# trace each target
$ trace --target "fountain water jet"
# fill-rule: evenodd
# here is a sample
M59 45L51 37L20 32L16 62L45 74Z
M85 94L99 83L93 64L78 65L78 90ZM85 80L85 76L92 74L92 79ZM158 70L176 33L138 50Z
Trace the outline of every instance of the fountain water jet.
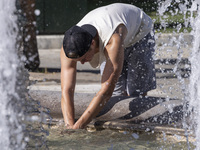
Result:
M200 9L199 11L200 0L191 0L193 1L188 0L184 2L180 3L182 1L176 0L178 1L166 0L165 2L161 2L161 5L158 11L161 16L163 16L164 12L168 11L168 7L171 7L172 2L180 4L179 5L179 9L184 15L184 25L187 27L191 26L192 30L191 34L193 37L193 41L191 51L191 55L189 58L191 65L191 73L189 79L190 82L188 87L184 82L184 80L181 76L180 73L177 68L178 66L178 62L177 64L174 69L174 71L176 74L179 80L182 84L181 88L184 95L183 101L184 107L183 127L184 127L186 131L185 136L186 136L188 140L189 133L186 130L190 130L192 135L196 135L195 136L196 143L195 141L196 150L200 148L200 120L199 122L200 110L199 104L200 100L200 71L199 67L200 61L199 62L200 53L200 41L199 43L200 35ZM182 33L180 33L180 29L182 26L181 24L177 26L177 33L179 33L179 38L176 42L178 46L179 52L179 56L178 61L179 63L182 58L181 45L182 43L185 44L184 39L182 41L180 40L182 37ZM165 21L163 19L162 22L162 27L166 27ZM186 17L188 12L190 12L190 17ZM188 149L190 149L189 141L187 141L188 145ZM173 15L177 15L178 10L173 14ZM196 17L193 16L195 16L194 12L196 13ZM189 119L189 122L185 121Z
M20 14L17 15L16 5L19 0L1 0L0 3L0 38L0 99L0 111L1 109L0 118L0 133L1 137L0 143L1 149L5 150L14 149L18 149L22 150L28 148L46 148L45 138L47 133L47 131L42 128L41 123L42 121L46 120L46 116L45 109L41 106L29 96L27 87L29 83L28 75L28 71L24 69L22 50L23 48L20 41L22 40L20 33L19 18Z
M0 27L0 38L1 36L0 43L0 98L1 96L0 105L1 112L0 117L1 118L0 125L0 134L3 138L2 137L0 141L1 149L10 149L11 147L17 149L24 149L26 144L22 142L24 137L23 130L23 126L18 118L23 118L23 112L15 108L16 102L20 107L20 103L18 103L20 97L17 92L17 75L18 77L17 70L20 63L17 54L16 48L16 44L18 29L16 22L18 17L14 15L15 7L15 1L11 0L0 0L0 21L1 22Z
M188 110L192 115L192 119L191 119L195 134L196 142L195 141L196 149L199 149L200 147L200 123L199 119L200 115L200 77L200 71L199 66L200 62L199 57L200 59L200 10L196 7L200 5L200 0L196 0L195 2L194 0L193 6L192 8L197 10L197 14L196 18L191 18L191 19L193 30L192 34L194 35L193 46L191 55L190 59L191 65L191 70L192 70L190 78L189 91L188 102L189 100L189 110Z

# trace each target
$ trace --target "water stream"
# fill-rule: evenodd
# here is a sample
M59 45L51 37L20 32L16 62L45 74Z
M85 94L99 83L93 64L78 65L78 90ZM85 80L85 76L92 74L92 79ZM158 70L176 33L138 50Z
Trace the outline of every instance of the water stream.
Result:
M16 91L17 85L17 76L18 76L17 72L19 61L17 54L16 46L17 34L18 28L16 22L18 17L14 14L15 8L15 1L11 0L0 0L0 23L1 21L0 28L0 100L0 111L1 109L0 118L1 118L0 125L0 133L1 137L0 143L1 149L7 150L11 148L24 149L25 145L22 141L24 135L22 131L23 126L20 122L19 118L23 117L23 113L19 111L15 104L19 101L19 96ZM20 102L19 105L20 107Z
M0 3L0 67L0 108L1 112L0 115L0 136L1 134L0 142L0 146L2 150L18 149L21 150L26 149L30 147L35 148L41 147L45 147L45 139L46 131L41 126L40 122L45 120L45 110L35 101L28 95L27 87L29 83L28 75L28 71L24 69L24 63L20 60L24 59L22 52L22 48L20 43L21 37L18 24L18 17L16 9L16 0L1 0Z
M192 125L196 139L195 146L196 144L196 150L198 150L200 147L200 118L199 120L200 114L200 71L199 67L200 61L200 21L200 10L198 9L197 8L197 4L199 7L200 3L200 0L196 0L193 4L193 5L192 9L197 10L197 14L196 18L191 17L191 20L193 29L192 34L194 35L193 46L190 59L191 64L191 68L192 72L191 72L189 88L188 87L189 93L188 100L190 105L189 109L189 113L190 113L192 117L191 122L194 125Z
M187 33L189 31L186 31L180 32L181 24L177 25L177 28L176 28L174 33L179 33L179 38L174 41L172 41L176 43L177 48L179 52L177 65L175 66L174 71L176 74L178 79L181 84L181 88L184 95L183 100L184 109L183 126L184 130L185 128L185 133L187 145L187 149L191 149L191 145L189 143L189 139L188 141L189 136L193 135L195 136L195 140L194 144L195 144L197 150L200 148L200 121L199 123L200 109L199 105L200 99L200 71L199 66L200 60L199 62L200 50L200 12L199 10L200 0L187 1L180 3L181 1L177 0L175 1L169 0L167 0L163 2L161 0L160 5L160 6L158 11L160 15L162 17L166 18L164 14L166 12L170 12L172 16L177 14L180 13L184 14L184 26L187 27L192 27L192 32L190 33L193 37L193 43L188 43L184 40L183 33ZM184 81L178 69L178 66L180 62L183 57L183 50L182 52L183 47L188 47L188 44L191 44L192 46L190 53L189 62L190 60L191 66L191 71L189 79L189 85L187 86ZM165 19L160 18L162 23L162 27L166 28L166 26ZM170 11L170 8L176 7L175 4L177 4L178 2L179 7L174 11Z

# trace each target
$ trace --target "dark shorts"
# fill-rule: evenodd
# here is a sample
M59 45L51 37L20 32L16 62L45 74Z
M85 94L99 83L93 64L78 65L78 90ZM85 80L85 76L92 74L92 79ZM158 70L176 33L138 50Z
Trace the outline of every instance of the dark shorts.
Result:
M141 40L135 44L127 48L125 48L124 53L124 63L122 71L115 88L114 93L113 91L113 96L124 95L124 93L126 93L131 96L137 96L141 94L143 94L151 90L156 88L156 83L155 68L154 61L153 57L155 49L155 42L154 35L153 33L149 33ZM102 67L106 64L102 64L101 69L101 72L103 72L104 67Z

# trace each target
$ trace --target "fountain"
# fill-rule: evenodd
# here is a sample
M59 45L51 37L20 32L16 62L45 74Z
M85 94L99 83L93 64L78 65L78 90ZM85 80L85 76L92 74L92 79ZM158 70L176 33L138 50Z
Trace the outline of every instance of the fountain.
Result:
M194 128L193 128L196 139L195 146L196 144L196 150L198 150L200 147L200 123L199 119L200 113L200 73L199 65L200 63L199 59L200 55L200 12L199 8L196 7L200 5L200 0L196 0L193 4L193 5L192 9L197 10L197 14L196 18L191 17L191 19L193 30L192 34L194 35L193 47L192 50L190 59L191 63L191 70L192 70L190 78L189 91L188 102L189 100L189 110L188 110L192 117L191 121Z
M0 40L0 95L1 99L0 104L1 113L0 116L1 119L0 124L0 133L2 137L0 143L2 149L9 149L12 147L16 149L25 149L25 144L23 141L24 136L23 129L23 124L21 124L21 119L18 118L23 118L23 112L16 107L21 106L20 102L20 97L17 92L17 79L18 75L17 70L20 63L17 55L16 44L18 28L16 22L18 17L14 15L15 7L15 1L9 0L1 0L0 5L0 34L1 39Z
M46 120L46 114L47 110L43 108L28 95L27 84L28 86L28 73L24 68L21 60L25 58L21 56L20 51L21 48L18 42L20 40L19 31L17 24L17 16L14 14L16 9L15 6L15 1L11 0L0 0L0 20L2 23L0 26L0 82L0 98L1 96L0 106L1 112L0 117L3 121L0 122L0 134L3 137L0 142L1 149L22 149L38 147L39 148L43 147L47 148L45 137L47 133L41 125L41 122ZM199 99L200 94L199 89L199 79L200 73L198 68L199 60L199 52L200 14L197 5L200 5L200 0L195 0L189 9L187 7L190 3L187 1L179 6L179 8L185 16L185 26L191 25L193 29L192 33L194 36L192 52L190 57L191 69L190 82L189 87L186 86L185 81L179 68L180 62L181 64L183 54L182 47L187 47L188 43L184 42L184 35L180 30L181 24L176 27L174 34L178 33L179 34L177 38L172 38L168 44L175 45L178 51L178 56L176 64L173 70L179 81L181 86L180 87L184 95L182 98L182 103L184 111L183 125L187 142L187 148L190 149L189 137L191 134L195 134L196 140L195 144L197 150L200 146L200 122L198 122L198 117L200 116ZM129 112L127 116L127 108L136 104L130 98L125 101L120 101L120 98L114 100L118 105L110 103L113 107L109 115L104 115L112 108L106 107L105 112L102 113L106 119L115 115L116 119L124 115L126 119L130 119L134 112ZM105 132L102 131L104 138L109 134L111 139L115 136L123 136L128 141L124 147L130 148L135 146L135 143L129 144L135 139L139 144L141 142L136 140L144 138L141 143L140 148L144 145L149 146L146 141L150 141L151 136L158 129L154 128L149 135L147 140L146 135L133 133L125 131L122 133L114 133L110 130ZM43 91L40 93L47 94L42 99L44 103L46 97L46 104L54 111L58 114L60 113L60 105L54 105L60 102L55 102L55 99L60 99L60 95L54 91L49 96L48 91ZM74 139L70 139L68 135L66 141L72 141L78 144L76 140L81 135L87 137L83 140L89 142L96 138L95 135L90 135L82 130L74 133ZM158 10L159 15L166 17L164 14L172 4L172 0L165 0L164 2L160 1L160 6ZM171 104L166 107L164 105L168 104L170 97L168 94L164 101L157 99L162 101L163 107L159 108L167 109L170 113L173 109L176 103ZM83 99L78 107L80 111L84 110L85 105L81 105L84 103L88 103L92 96L85 95L85 99ZM104 124L105 128L113 127L118 124L117 128L121 123L117 121L108 125ZM138 99L138 101L144 103L143 106L146 106L146 101L151 99ZM193 125L187 123L188 114L192 119ZM164 143L159 147L164 148L165 136L164 128L162 128ZM122 109L124 109L123 113L119 112L122 103L127 106ZM166 28L166 24L163 18L160 18L162 23L162 27ZM186 16L188 9L191 13L189 20ZM144 126L143 127L146 133L151 129ZM193 17L193 13L197 10L197 14L196 18ZM178 11L174 12L170 11L171 15L176 15ZM74 131L66 131L67 134L71 135ZM76 99L80 99L80 95L75 95ZM52 100L52 94L56 97ZM125 126L129 127L133 130L133 126ZM180 3L180 1L176 0L175 3ZM188 68L187 64L184 68ZM173 89L169 86L169 90ZM80 116L82 112L78 112ZM178 137L175 133L174 137ZM64 140L61 137L60 141ZM165 43L163 47L167 46ZM109 148L112 149L113 145ZM124 124L120 125L123 127ZM192 130L193 132L187 131ZM156 138L154 137L154 142Z
M1 137L0 144L2 150L17 149L21 150L32 147L33 148L45 147L45 136L47 132L41 127L41 122L45 120L46 110L42 107L28 95L27 87L29 83L28 75L28 71L24 69L24 65L23 61L24 57L22 54L22 48L20 44L21 37L18 24L18 17L16 11L16 5L17 1L11 0L1 0L0 3L0 38L0 98L0 107L1 111L0 116L1 119L0 124L0 133Z
M164 41L161 46L157 47L158 55L167 55L163 60L161 59L159 66L167 68L161 69L162 78L159 84L161 90L156 91L148 97L139 99L129 98L112 98L108 103L105 108L96 119L95 125L103 128L123 130L132 130L132 132L136 131L151 132L147 135L151 135L154 133L163 133L163 142L157 148L165 148L165 143L170 130L173 138L178 141L185 136L184 143L178 142L176 144L183 147L187 147L187 149L194 147L190 138L192 137L191 126L188 125L188 117L190 117L191 112L188 111L188 103L193 101L188 96L188 89L187 85L189 81L190 69L190 64L188 60L189 53L191 52L192 46L191 40L184 37L191 37L190 33L186 29L182 31L181 29L183 26L188 27L192 26L194 31L196 30L194 24L198 21L194 21L193 19L197 9L197 4L194 0L191 6L191 1L169 0L159 1L158 15L160 16L162 29L166 29L167 25L165 19L169 19L165 12L169 12L171 16L179 15L180 13L184 15L184 23L177 23L172 33L168 34L169 38L168 43ZM32 95L36 98L40 100L43 105L51 109L52 116L59 120L59 117L62 117L60 107L60 103L61 93L58 88L50 89L48 84L47 87L34 85L31 88ZM83 131L66 131L60 126L55 129L62 132L63 138L58 137L59 141L66 141L67 145L73 147L74 142L77 147L86 142L92 145L92 139L95 139L101 133L97 133L97 136L93 138ZM75 96L75 101L76 117L78 118L85 109L93 96L91 93L96 92L86 93L88 92L84 85L81 87L82 91L77 92ZM142 141L144 145L145 141L156 143L156 137L153 142L148 138L143 141L142 134L131 133L131 137L138 139L138 143ZM86 136L84 143L77 142L76 138ZM134 124L136 120L143 121L147 121L143 124ZM107 133L116 134L109 130L102 136L105 138ZM171 65L172 70L168 71L167 65ZM124 137L129 134L125 131L123 135L120 136ZM152 123L156 123L156 127L151 127ZM167 147L172 149L176 146L172 145ZM49 144L51 144L54 139L49 138L50 140ZM158 38L163 33L157 33ZM135 143L129 147L135 148ZM193 71L190 80L193 80ZM192 67L194 63L191 56ZM188 17L188 11L190 11L190 17ZM177 54L172 57L170 56L174 53ZM120 122L124 119L126 123ZM196 109L192 108L190 110L194 111ZM52 136L56 135L56 130L55 132ZM154 93L158 93L156 97ZM128 121L132 121L131 123L127 123ZM61 147L65 145L57 145ZM162 91L164 94L160 95ZM196 131L193 133L200 133ZM55 143L50 146L56 145ZM194 83L198 83L195 80ZM178 137L180 133L181 137ZM109 142L109 139L105 140ZM68 134L72 137L67 136ZM116 120L120 118L121 120Z
M192 46L189 59L191 64L191 73L189 79L189 84L187 87L186 85L183 78L181 76L180 72L177 68L179 63L182 58L183 52L180 50L182 49L181 45L186 43L184 46L188 46L184 38L183 37L182 32L180 32L181 25L180 23L177 27L177 32L175 33L179 33L179 40L175 41L175 43L177 43L179 51L178 59L179 61L174 69L180 82L182 86L181 87L182 91L184 94L183 103L184 107L183 127L185 130L185 134L187 141L187 148L191 150L191 147L189 143L188 137L193 135L195 136L195 140L194 144L196 148L194 149L198 150L200 147L200 124L199 119L200 113L200 109L199 105L200 99L199 100L200 94L200 78L199 61L200 53L199 55L200 45L200 34L199 36L200 30L200 12L199 10L200 0L198 0L188 1L190 0L180 3L182 1L173 1L175 3L179 3L179 10L177 8L176 12L171 12L172 16L178 14L176 13L180 11L180 12L184 14L184 26L187 27L192 27L192 31L191 34L193 37L193 43L191 43ZM171 6L172 4L172 0L166 0L165 2L161 2L161 6L159 8L159 13L163 18L163 15L165 11L169 11L167 7L173 7ZM190 13L190 17L186 17L188 12ZM163 26L165 29L166 25L164 22ZM185 32L184 30L183 33Z

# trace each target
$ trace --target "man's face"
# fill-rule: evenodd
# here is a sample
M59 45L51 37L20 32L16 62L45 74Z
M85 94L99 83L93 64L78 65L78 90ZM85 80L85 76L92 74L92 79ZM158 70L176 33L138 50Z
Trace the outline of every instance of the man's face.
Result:
M86 62L90 62L91 61L93 57L96 52L96 48L97 46L95 42L93 41L89 49L82 57L75 59L72 60L79 61L82 63L80 64L84 64Z
M80 64L84 64L86 62L90 62L92 59L94 55L94 51L93 48L92 50L90 46L90 48L87 53L86 51L86 54L85 54L81 57L79 61L82 63Z

